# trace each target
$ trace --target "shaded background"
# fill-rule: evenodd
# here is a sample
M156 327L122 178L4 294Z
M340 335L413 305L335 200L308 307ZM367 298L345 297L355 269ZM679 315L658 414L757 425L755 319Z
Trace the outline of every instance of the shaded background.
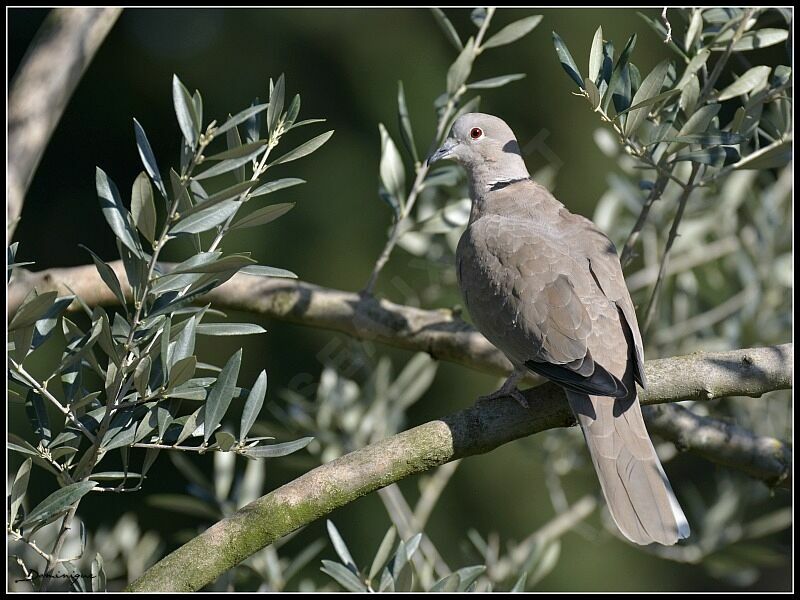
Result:
M286 74L287 95L302 94L301 118L324 117L328 123L290 133L289 143L298 143L329 128L337 131L329 143L306 159L277 167L272 177L301 177L309 183L281 192L278 201L298 202L294 210L274 224L240 233L226 249L250 251L259 263L291 269L306 281L353 291L362 288L386 239L391 210L378 198L379 122L385 123L399 145L396 111L396 81L403 80L418 147L424 153L436 122L431 102L443 91L445 74L456 55L427 10L281 9L172 10L125 9L77 88L44 156L29 191L17 234L19 261L36 261L36 269L84 264L89 260L78 244L86 244L108 261L116 258L114 239L99 210L93 181L96 164L115 179L124 196L141 168L133 136L132 117L142 122L161 166L177 163L179 132L174 116L170 89L172 74L203 94L205 121L240 111L256 97L268 96L268 78ZM643 74L669 54L663 43L632 10L587 9L523 10L500 9L490 31L530 14L544 14L544 21L522 41L489 51L478 59L471 80L520 71L528 77L496 90L482 90L481 110L503 116L523 144L538 134L553 156L534 153L526 157L532 173L558 158L554 194L572 210L590 217L617 163L600 152L590 136L599 123L580 98L574 97L553 51L550 30L559 31L581 67L598 24L619 49L633 31L639 34L634 57ZM497 531L503 540L521 539L554 516L540 469L541 450L536 440L524 440L464 461L442 498L426 530L453 568L478 562L467 549L466 530ZM538 590L651 590L728 589L702 568L654 559L604 533L590 542L579 532L565 535L559 565L538 585ZM313 390L326 360L350 356L352 343L338 334L232 313L229 319L259 322L269 334L244 338L198 338L198 353L207 362L220 364L241 345L245 346L240 381L253 381L263 367L269 374L268 402L281 403L280 388ZM152 492L185 492L186 482L164 456L153 469L143 493L122 495L108 502L106 495L87 495L80 508L90 529L114 523L124 511L136 511L142 530L157 530L172 550L183 531L197 525L194 518L142 507L143 496ZM409 427L459 409L495 387L496 380L444 362L430 391L409 411ZM360 565L370 561L389 523L383 508L374 494L331 514ZM427 284L429 276L399 247L379 279L378 294L400 303L421 303L410 290ZM9 77L14 71L47 12L44 8L8 10ZM716 467L688 454L670 462L668 470L677 490L687 480L704 490ZM298 455L264 463L268 490L314 466L311 459ZM570 501L597 490L597 480L587 466L563 481ZM765 569L755 588L789 589L789 568ZM320 520L291 541L281 553L295 553L311 540L326 536ZM467 10L446 10L459 32L474 32ZM23 410L12 410L12 431L30 436ZM34 474L31 496L43 498L50 482ZM461 302L454 286L436 306L454 306ZM400 368L409 354L380 347ZM305 572L320 582L328 581L314 560ZM204 472L211 474L211 457L190 457ZM416 497L416 477L400 485L410 498ZM597 513L588 522L599 529ZM334 558L328 546L320 557ZM37 360L49 360L44 350Z

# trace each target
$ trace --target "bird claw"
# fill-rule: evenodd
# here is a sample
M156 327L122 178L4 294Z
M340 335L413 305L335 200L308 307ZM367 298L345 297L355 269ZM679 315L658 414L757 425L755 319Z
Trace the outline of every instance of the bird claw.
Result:
M505 390L501 388L493 393L479 397L477 402L484 402L493 401L505 397L511 397L524 408L529 408L529 404L524 395L517 389L509 390Z

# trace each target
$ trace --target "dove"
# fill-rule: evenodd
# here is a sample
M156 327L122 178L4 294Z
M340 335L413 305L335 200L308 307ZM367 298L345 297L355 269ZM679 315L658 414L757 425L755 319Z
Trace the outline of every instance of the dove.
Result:
M528 406L516 383L529 371L543 376L562 387L584 435L609 511L620 532L632 543L672 545L689 535L690 528L647 433L635 385L646 386L642 340L635 312L614 244L588 219L572 213L545 188L531 179L512 129L497 116L469 112L456 119L443 145L429 157L428 164L448 158L466 169L472 205L468 224L456 250L457 277L464 303L476 328L509 359L514 369L500 389L481 400L510 396Z

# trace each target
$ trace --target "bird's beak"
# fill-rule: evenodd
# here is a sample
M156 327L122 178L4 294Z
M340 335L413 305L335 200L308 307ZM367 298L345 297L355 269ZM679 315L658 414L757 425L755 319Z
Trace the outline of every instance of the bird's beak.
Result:
M427 160L427 165L429 166L440 160L450 158L452 155L453 150L458 143L452 139L447 139L444 143L442 147L437 150L430 155Z

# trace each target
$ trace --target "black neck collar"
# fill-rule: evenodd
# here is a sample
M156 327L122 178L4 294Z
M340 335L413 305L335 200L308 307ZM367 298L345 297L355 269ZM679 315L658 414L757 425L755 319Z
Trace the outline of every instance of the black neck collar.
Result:
M529 180L531 177L522 177L518 178L503 180L496 181L489 185L489 191L496 191L504 188L512 184L522 181Z

